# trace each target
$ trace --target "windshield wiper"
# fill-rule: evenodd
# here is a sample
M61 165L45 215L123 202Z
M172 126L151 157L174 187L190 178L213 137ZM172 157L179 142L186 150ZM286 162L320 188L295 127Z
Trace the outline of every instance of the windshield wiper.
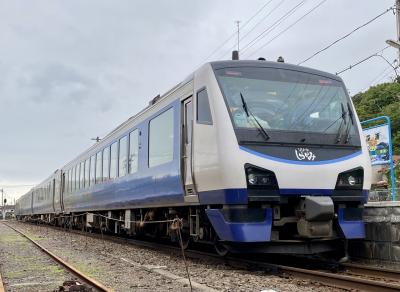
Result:
M345 111L343 103L341 103L341 110L342 112L339 118L338 118L329 125L322 133L323 134L335 124L340 120L341 120L340 126L339 127L338 132L336 136L336 143L339 143L341 140L342 127L343 123L346 124L346 116L348 113L349 112Z
M342 134L342 128L343 122L346 126L346 114L347 114L344 108L344 106L342 102L341 105L341 111L342 111L340 119L341 119L341 121L336 138L336 143L338 143L340 142L342 137L341 132Z
M257 119L252 113L248 107L246 102L241 92L240 93L241 100L242 102L242 106L248 118L251 116L255 122L257 126L257 128L264 137L266 141L270 139L270 137L263 126L261 125Z
M350 138L350 133L351 125L354 125L353 112L352 114L351 108L349 102L347 102L347 112L349 116L351 123L349 122L346 128L345 137L345 143L348 143Z

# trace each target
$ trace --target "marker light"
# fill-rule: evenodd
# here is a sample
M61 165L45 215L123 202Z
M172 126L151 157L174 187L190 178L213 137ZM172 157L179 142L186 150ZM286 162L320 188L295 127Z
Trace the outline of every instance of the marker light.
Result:
M362 168L359 168L355 169L340 173L338 176L336 185L335 189L348 190L361 190L363 186L363 180L364 172Z
M246 172L248 187L250 188L271 189L278 189L277 181L276 178L275 174L271 171L259 168L254 166L246 165Z

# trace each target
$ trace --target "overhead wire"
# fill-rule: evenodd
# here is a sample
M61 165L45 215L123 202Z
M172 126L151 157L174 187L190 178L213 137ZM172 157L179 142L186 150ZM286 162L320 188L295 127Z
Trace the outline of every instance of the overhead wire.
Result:
M390 11L393 11L394 8L392 6L390 7L381 13L365 23L357 27L350 32L336 40L331 43L325 47L319 50L313 54L297 64L298 65L300 65L310 60L321 53L327 50L339 42L345 39L362 28L373 22L384 15Z
M284 0L282 0L275 6L264 16L249 30L240 37L239 41L245 40L244 39L248 36L249 36L252 31L254 31L254 29L268 17L276 10L286 1ZM220 57L221 58L232 51L236 46L236 44L235 44L223 53ZM242 28L243 30L243 25Z
M365 91L372 86L373 86L374 83L382 78L382 76L384 76L389 73L387 72L385 72L389 70L387 69L391 69L393 68L389 65L387 65L384 70L383 70L372 79L373 80L367 83L369 84L360 91L363 92ZM391 71L388 72L390 73Z
M381 77L381 78L376 81L376 83L379 83L380 82L392 74L394 74L390 71L388 72Z
M252 56L259 51L271 43L276 39L283 35L286 32L302 20L325 3L325 2L329 0L323 0L321 1L311 9L304 14L294 22L273 37L257 49L247 56L247 57L251 57Z
M226 39L219 45L218 45L216 49L215 49L205 58L203 62L207 61L210 58L217 52L225 46L227 42L228 42L236 35L236 31L235 31ZM253 14L242 26L242 30L248 24L249 24L251 20L255 18L260 12L274 0L268 0L263 6L257 10L255 14Z
M294 13L303 5L304 5L307 0L303 0L296 5L288 11L271 25L259 34L252 40L245 45L242 49L241 52L243 53L247 50L253 46L259 41L266 36L282 23L284 21Z
M335 73L337 75L339 75L347 71L352 69L357 66L374 57L380 56L382 56L378 54L380 54L388 48L391 46L387 46L382 49L364 58L349 66Z
M265 15L250 29L240 38L240 42L241 41L247 37L248 36L249 36L252 31L268 17L276 10L286 1L284 0L282 0L275 6Z

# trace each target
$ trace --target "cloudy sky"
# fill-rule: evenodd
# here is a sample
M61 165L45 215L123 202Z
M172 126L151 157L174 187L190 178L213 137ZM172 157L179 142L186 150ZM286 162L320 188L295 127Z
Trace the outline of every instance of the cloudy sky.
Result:
M225 42L235 31L235 20L241 20L241 45L244 58L256 58L262 56L272 61L282 55L287 62L296 64L345 34L383 12L394 4L394 0L324 0L258 0L248 1L242 0L144 1L122 0L117 1L87 0L49 1L0 0L0 183L9 198L18 197L92 144L91 137L102 136L145 106L151 98L168 90L207 60L227 59L237 39L232 38ZM396 37L395 16L389 12L341 42L307 62L303 65L334 73L384 48L386 39ZM342 74L351 94L367 89L369 85L389 80L394 73L381 57L372 59ZM396 57L396 51L390 47L382 53L391 63ZM321 5L286 31L281 33L321 2ZM222 48L213 52L223 44Z

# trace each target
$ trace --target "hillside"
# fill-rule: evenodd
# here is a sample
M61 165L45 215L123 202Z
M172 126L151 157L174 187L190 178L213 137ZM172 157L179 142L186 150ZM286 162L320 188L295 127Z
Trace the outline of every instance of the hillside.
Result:
M372 87L368 90L362 93L358 93L352 98L356 108L359 117L361 121L385 115L390 117L392 125L392 141L394 154L400 154L400 83L384 83Z

